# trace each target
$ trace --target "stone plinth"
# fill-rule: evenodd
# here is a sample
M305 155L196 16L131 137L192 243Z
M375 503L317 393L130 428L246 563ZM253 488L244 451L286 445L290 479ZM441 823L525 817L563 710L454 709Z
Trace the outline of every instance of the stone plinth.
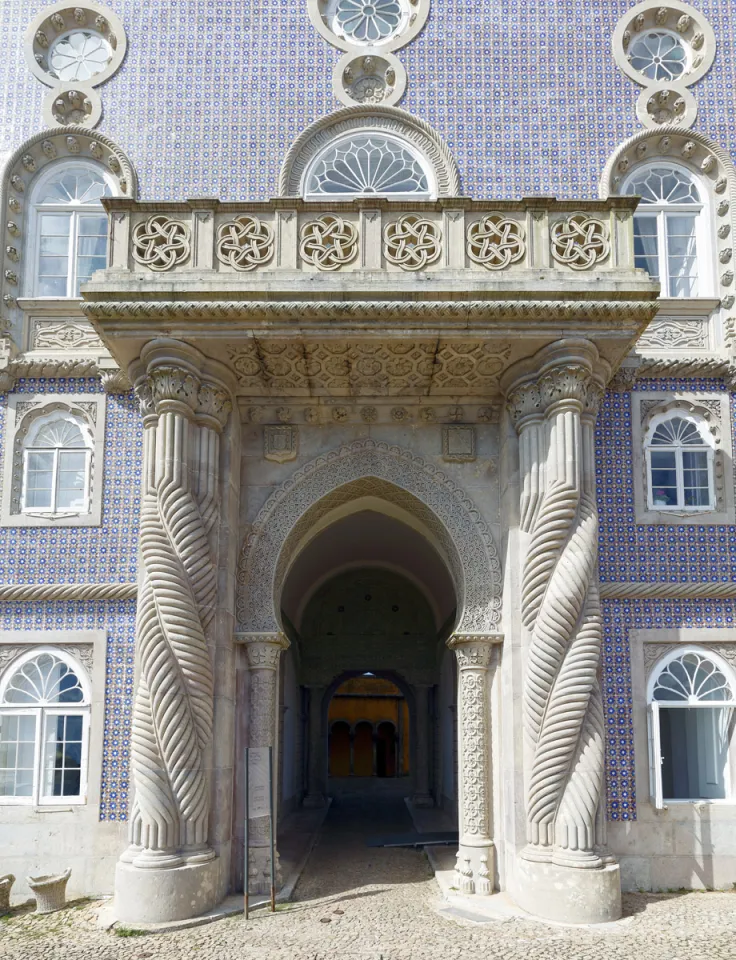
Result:
M198 916L214 908L219 900L219 879L220 859L214 859L207 862L181 866L169 869L141 869L123 861L118 862L116 869L115 896L114 905L116 918L125 923L154 923L183 920Z
M546 862L534 862L520 857L517 862L516 888L513 892L514 898L521 907L536 916L553 921L575 924L591 924L615 921L621 917L621 896L619 864L608 864L598 868L588 870Z

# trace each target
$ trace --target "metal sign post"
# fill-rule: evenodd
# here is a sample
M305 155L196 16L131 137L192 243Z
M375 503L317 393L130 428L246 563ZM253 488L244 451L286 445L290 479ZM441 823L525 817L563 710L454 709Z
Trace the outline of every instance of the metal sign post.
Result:
M270 844L270 874L271 896L271 913L275 912L275 839L274 816L273 775L273 746L269 746L268 751L268 775L269 797Z
M249 920L249 805L249 748L245 747L245 812L244 835L244 916L245 920Z

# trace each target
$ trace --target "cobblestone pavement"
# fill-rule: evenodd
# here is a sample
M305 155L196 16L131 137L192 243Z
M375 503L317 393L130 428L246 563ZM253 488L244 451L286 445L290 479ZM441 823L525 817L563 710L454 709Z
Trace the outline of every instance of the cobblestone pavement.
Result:
M365 846L365 835L411 830L405 811L398 805L390 810L373 803L361 808L348 804L335 804L296 891L295 900L272 915L259 911L247 925L239 917L175 933L126 937L95 929L95 904L84 904L44 918L21 912L0 920L0 959L5 960L157 960L206 960L435 960L487 960L491 958L538 960L685 960L736 960L736 894L626 895L625 908L630 919L612 932L558 927L515 919L481 925L446 918L436 912L442 902L423 853L405 849L373 849Z

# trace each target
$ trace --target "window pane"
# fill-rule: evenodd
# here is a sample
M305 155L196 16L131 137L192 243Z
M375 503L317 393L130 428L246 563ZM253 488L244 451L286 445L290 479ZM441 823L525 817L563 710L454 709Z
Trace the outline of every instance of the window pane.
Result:
M48 509L52 508L52 491L54 456L53 452L35 452L31 451L27 453L25 479L25 508Z
M55 278L39 277L38 284L38 296L53 297L65 297L67 293L67 279L65 275L63 278Z
M86 455L82 453L61 452L59 456L59 470L57 490L57 509L83 509L85 498L86 474Z
M663 795L665 799L726 799L726 774L729 744L730 709L719 707L711 709L699 708L682 709L660 708L660 730L661 734Z
M107 218L104 214L100 216L80 216L79 231L80 236L88 236L93 235L107 238Z
M82 256L88 256L105 257L107 245L105 236L80 236L78 242L78 253Z
M683 451L683 473L685 504L689 506L708 506L710 502L709 475L708 470L707 455L706 451Z
M17 717L0 714L0 796L28 797L32 795L35 746L36 716L32 715Z
M668 261L669 295L674 297L679 296L697 296L697 255L695 235L695 215L685 215L669 214L666 218Z
M659 264L657 230L657 218L653 216L634 216L634 239L635 261L636 267L644 269L655 279L659 279Z
M42 237L69 237L71 224L71 216L64 214L52 215L54 214L45 214L40 217L40 233Z
M78 715L66 717L46 716L43 792L47 796L78 796L80 791L80 782L82 717Z
M66 237L48 236L40 238L40 252L41 256L47 256L52 255L66 257L68 254L68 241Z
M676 454L672 451L652 450L650 454L650 478L653 506L677 506Z

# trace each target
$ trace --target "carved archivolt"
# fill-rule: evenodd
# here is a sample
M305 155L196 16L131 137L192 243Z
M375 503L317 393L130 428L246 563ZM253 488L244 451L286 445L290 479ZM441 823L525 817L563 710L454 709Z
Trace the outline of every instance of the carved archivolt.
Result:
M448 147L429 124L400 109L383 105L362 105L343 109L320 119L307 128L297 139L289 150L282 165L279 182L279 196L299 197L303 195L303 177L311 162L328 143L344 135L359 131L371 130L400 137L417 147L433 169L437 187L437 194L441 197L455 197L460 195L460 178L456 163Z
M337 506L370 494L396 504L417 518L439 544L454 581L458 604L458 629L467 633L496 632L500 620L502 583L500 565L490 531L475 506L462 491L439 470L403 449L364 439L308 463L270 497L253 524L242 553L238 574L239 588L237 607L239 630L250 634L279 631L280 593L290 563L306 535L316 522Z
M120 195L135 199L137 194L137 178L131 162L115 143L105 136L82 126L59 126L36 134L21 145L9 159L5 167L0 192L0 230L3 237L9 237L11 241L5 248L2 276L3 315L0 319L0 328L8 327L8 312L16 309L16 300L22 288L23 253L26 246L27 200L34 180L48 164L60 159L76 157L97 161L115 179Z
M606 165L599 186L599 195L604 199L619 192L624 179L639 165L661 160L679 164L693 171L699 182L706 187L712 198L715 217L714 241L716 245L719 264L726 265L731 262L734 231L736 227L736 168L727 152L704 135L675 125L663 125L656 130L644 130L623 143L613 154ZM734 307L734 273L730 266L720 270L718 294L726 311Z

